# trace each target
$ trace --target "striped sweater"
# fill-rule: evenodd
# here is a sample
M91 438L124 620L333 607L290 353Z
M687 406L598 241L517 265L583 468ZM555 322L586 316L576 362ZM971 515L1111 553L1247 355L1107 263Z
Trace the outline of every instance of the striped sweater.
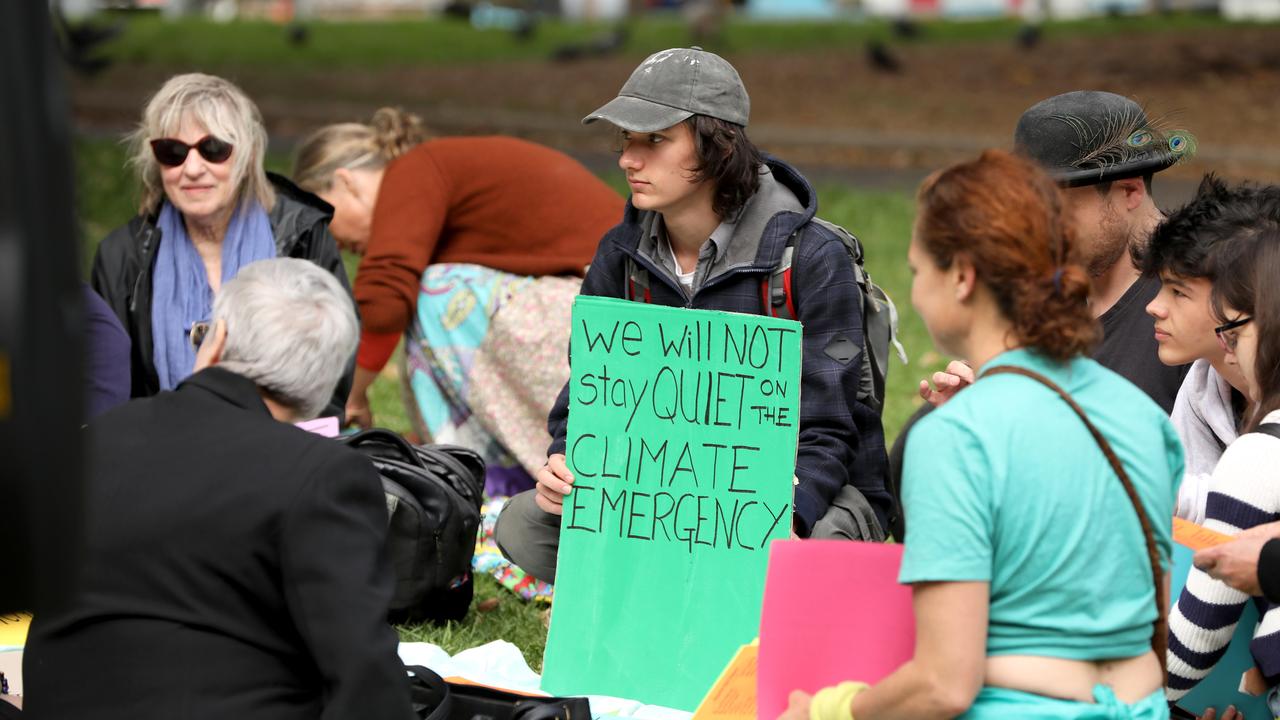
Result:
M1253 599L1193 567L1190 571L1186 584L1170 615L1167 694L1170 700L1178 700L1208 674L1226 652L1246 602L1257 602L1261 619L1254 633L1250 648L1258 668L1272 686L1280 679L1280 607L1259 598ZM1229 446L1214 470L1206 508L1205 527L1228 535L1261 524L1280 520L1280 439L1257 433L1242 436ZM1280 422L1280 410L1267 414L1263 422Z

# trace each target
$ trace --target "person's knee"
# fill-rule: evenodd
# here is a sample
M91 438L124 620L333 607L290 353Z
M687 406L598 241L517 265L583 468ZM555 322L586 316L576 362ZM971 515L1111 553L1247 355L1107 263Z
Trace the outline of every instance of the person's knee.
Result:
M524 492L510 497L497 517L494 528L494 540L503 556L514 563L518 562L506 548L510 547L520 547L518 540L526 523L525 518L526 513L522 511L522 506L529 492Z
M873 542L884 542L886 535L869 503L858 489L846 484L833 500L827 511L814 525L809 538L814 539L843 539Z
M530 490L511 497L497 519L494 529L494 541L503 556L512 563L537 579L553 583L558 552L560 518L539 508L535 501L536 490Z

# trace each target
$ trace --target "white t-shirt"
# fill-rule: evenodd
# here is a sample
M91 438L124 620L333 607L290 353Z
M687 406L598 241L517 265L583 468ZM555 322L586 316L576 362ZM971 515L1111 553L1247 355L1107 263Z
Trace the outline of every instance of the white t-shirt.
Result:
M679 272L682 267L668 238L666 244L671 256L674 267L678 269L677 278L680 283L690 295L693 291L693 280L697 268L695 264L694 269L687 272Z

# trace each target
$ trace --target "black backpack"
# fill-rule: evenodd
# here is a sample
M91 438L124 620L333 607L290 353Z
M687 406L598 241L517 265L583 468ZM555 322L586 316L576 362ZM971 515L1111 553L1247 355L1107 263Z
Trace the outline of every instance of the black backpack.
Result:
M406 666L411 675L410 682L411 700L415 716L421 720L590 720L592 716L589 701L586 697L552 697L530 696L467 683L451 683L444 680L432 670L422 666Z
M414 446L392 431L372 428L339 440L370 458L381 478L388 506L388 555L396 583L388 620L394 623L459 620L467 614L473 595L471 567L480 519L485 469L484 461L474 451L451 445Z

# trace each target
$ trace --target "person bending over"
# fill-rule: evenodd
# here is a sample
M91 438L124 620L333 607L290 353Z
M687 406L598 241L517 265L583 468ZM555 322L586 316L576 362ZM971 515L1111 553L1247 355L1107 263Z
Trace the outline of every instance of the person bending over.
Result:
M403 335L406 340L402 378L411 423L420 441L460 444L480 452L486 461L486 493L504 497L533 487L532 475L545 461L547 415L557 392L569 378L563 347L568 343L571 303L602 233L614 223L624 204L619 195L572 158L550 148L507 136L429 138L417 116L394 108L378 109L369 124L343 122L317 130L297 150L294 173L299 184L334 205L333 233L343 247L363 256L354 282L363 325L354 384L345 410L352 422L367 428L373 422L367 390Z

